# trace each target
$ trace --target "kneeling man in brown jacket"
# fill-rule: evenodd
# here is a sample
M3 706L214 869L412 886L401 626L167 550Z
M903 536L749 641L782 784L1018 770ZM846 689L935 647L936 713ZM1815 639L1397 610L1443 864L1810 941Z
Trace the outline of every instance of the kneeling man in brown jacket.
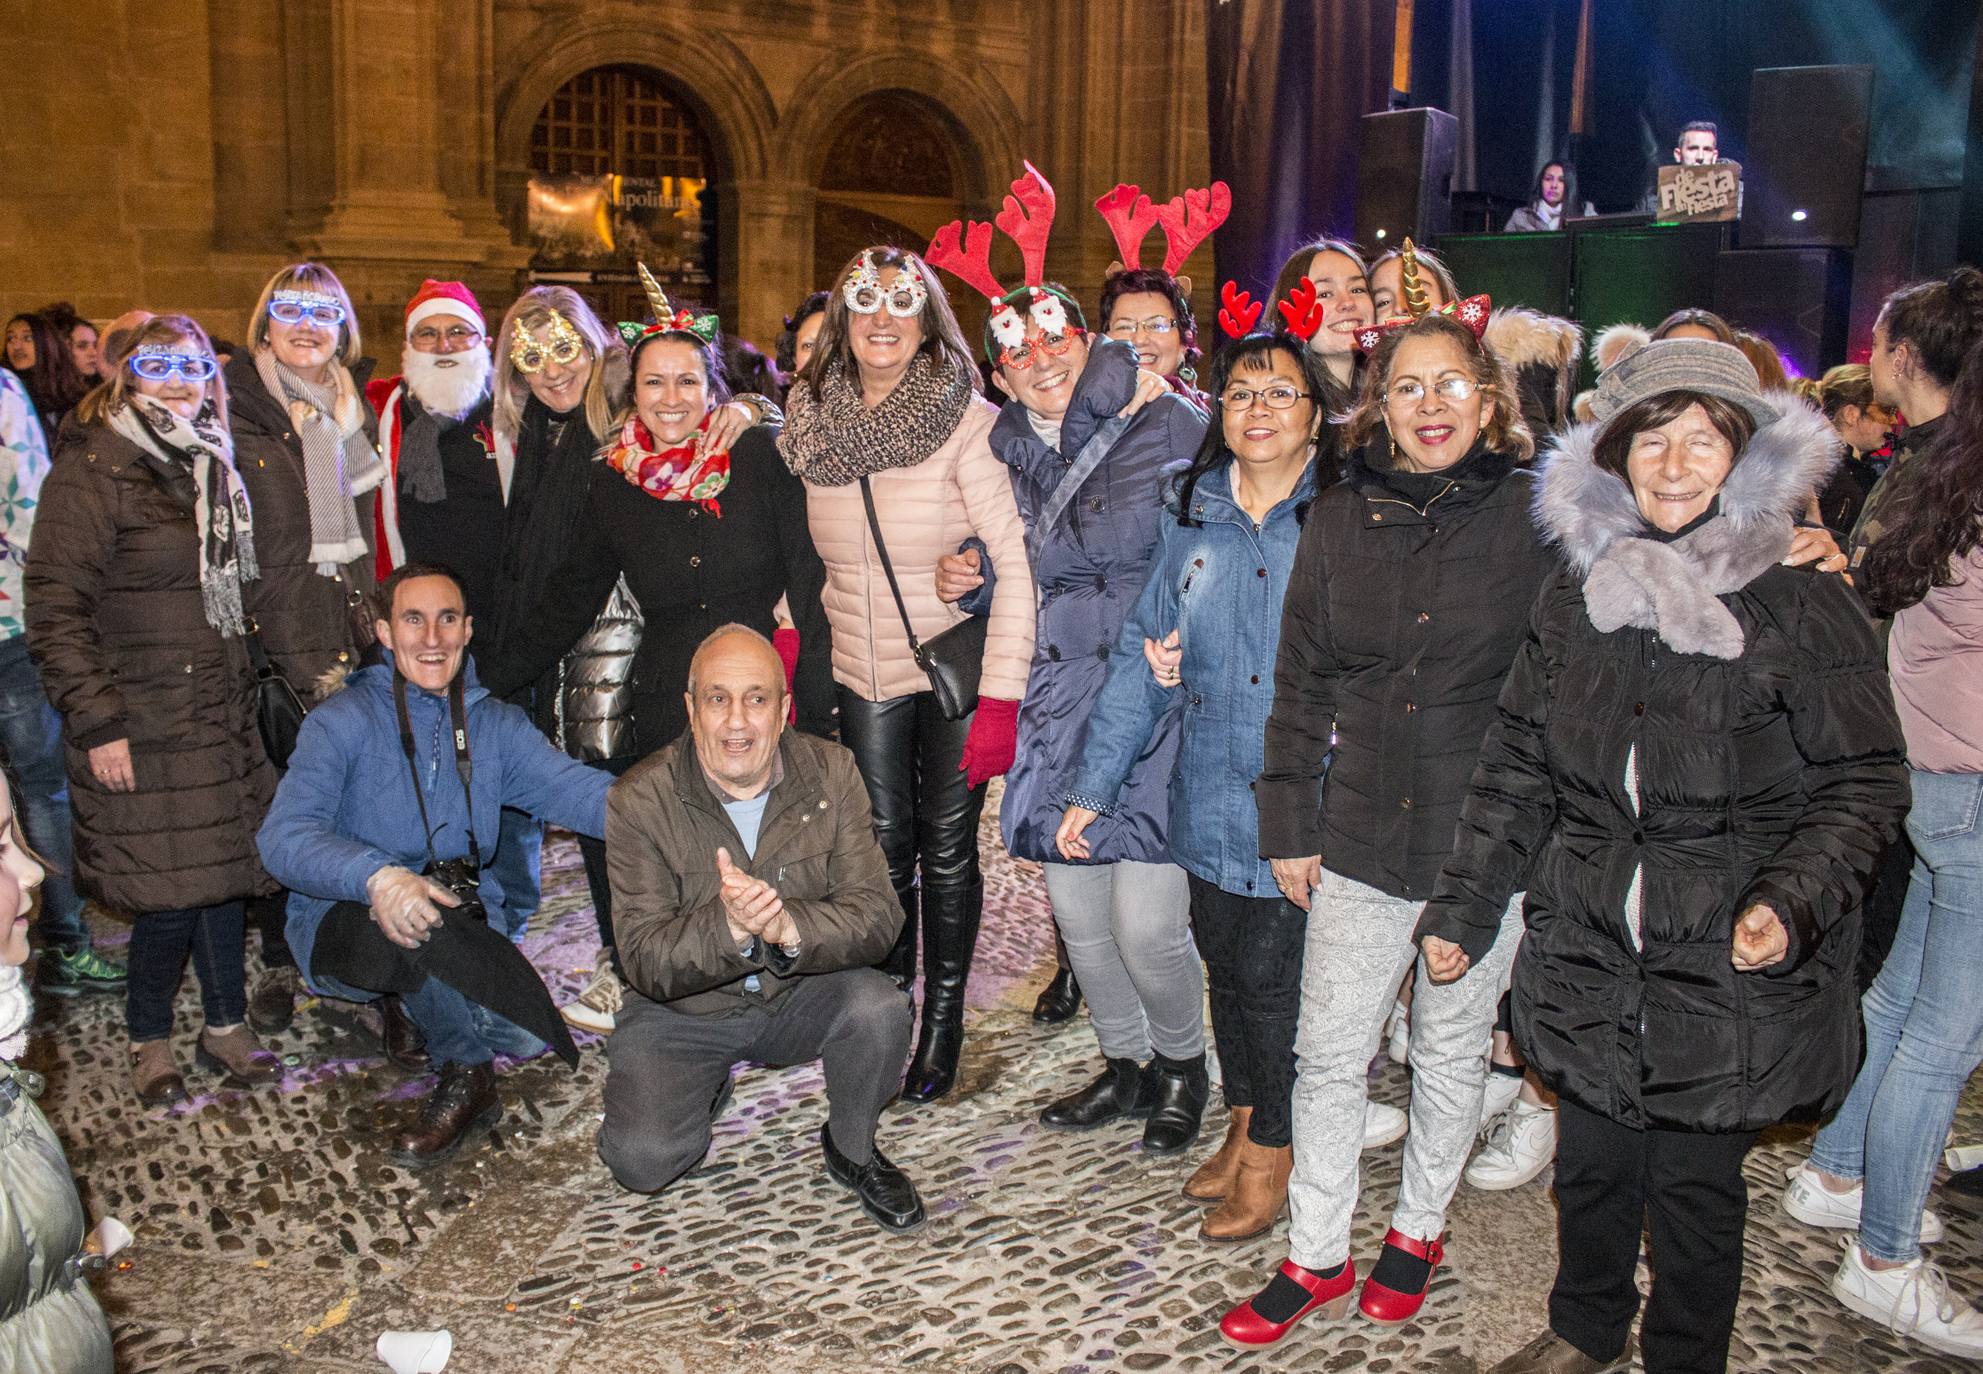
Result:
M605 838L620 954L631 987L611 1040L598 1152L622 1186L645 1193L664 1188L702 1161L735 1064L748 1059L782 1067L822 1059L830 1110L820 1137L825 1169L880 1226L899 1232L922 1224L926 1213L913 1185L873 1144L879 1112L901 1083L911 1027L909 996L873 965L889 952L901 926L901 910L872 827L869 799L851 752L834 743L784 729L787 705L783 665L771 643L752 629L731 624L705 638L692 660L688 684L689 734L634 766L609 793Z

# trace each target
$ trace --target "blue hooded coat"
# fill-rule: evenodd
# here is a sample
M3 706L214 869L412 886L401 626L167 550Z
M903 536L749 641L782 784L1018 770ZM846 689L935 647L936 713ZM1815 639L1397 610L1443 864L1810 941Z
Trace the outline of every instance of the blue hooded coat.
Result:
M1126 344L1105 340L1094 343L1063 418L1058 449L1044 442L1020 402L1007 402L989 435L993 452L1010 467L1038 593L1035 653L1018 719L1016 757L1007 782L1000 816L1007 850L1020 858L1064 863L1053 842L1119 633L1144 584L1156 552L1166 486L1188 462L1202 439L1206 421L1189 403L1174 395L1160 396L1126 421L1115 417L1136 389L1137 357ZM1087 830L1093 862L1170 862L1166 798L1179 738L1177 710L1163 711L1129 762L1116 809Z
M363 668L305 718L291 761L257 837L264 865L289 891L286 933L305 981L309 982L316 935L325 915L337 901L368 902L366 882L381 866L398 865L419 873L429 861L411 770L402 747L393 692L395 667L389 651L384 662ZM491 868L505 805L588 836L603 837L610 774L572 759L549 742L520 708L498 701L479 685L468 661L465 698L473 783L473 815L456 767L446 698L409 686L407 704L435 856L442 860L467 856L470 823L482 856L481 896L494 924L506 914L498 873Z

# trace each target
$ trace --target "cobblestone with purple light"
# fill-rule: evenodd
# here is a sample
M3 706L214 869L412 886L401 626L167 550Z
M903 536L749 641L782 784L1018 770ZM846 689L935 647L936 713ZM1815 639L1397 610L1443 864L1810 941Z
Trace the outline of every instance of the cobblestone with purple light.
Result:
M91 1215L118 1215L138 1234L124 1268L99 1283L127 1371L376 1371L371 1347L381 1329L450 1328L462 1374L714 1370L850 1374L884 1368L979 1374L1248 1370L1474 1371L1494 1362L1538 1329L1555 1253L1548 1179L1499 1195L1462 1189L1451 1213L1450 1255L1417 1322L1384 1328L1358 1318L1306 1326L1274 1350L1241 1353L1220 1340L1216 1321L1284 1256L1284 1225L1258 1241L1222 1247L1198 1239L1200 1212L1178 1189L1220 1134L1216 1100L1199 1148L1178 1161L1143 1158L1130 1126L1077 1135L1047 1132L1033 1119L1042 1102L1085 1081L1097 1065L1085 1019L1044 1031L1030 1022L1031 999L1052 965L1045 894L1036 868L1005 858L998 842L986 808L987 901L961 1085L951 1101L884 1114L880 1143L920 1184L932 1221L906 1238L878 1232L821 1173L815 1140L824 1102L819 1070L744 1069L703 1168L655 1199L619 1192L592 1151L605 1058L591 1041L575 1074L550 1060L512 1068L501 1079L507 1114L448 1163L417 1175L391 1164L384 1143L432 1082L400 1075L373 1055L361 1029L309 1007L274 1045L293 1065L280 1091L214 1093L212 1079L189 1078L196 1100L174 1112L142 1110L127 1088L120 1002L44 1000L31 1065L50 1075L44 1105L65 1141ZM1808 1133L1781 1131L1752 1154L1748 1275L1731 1368L1759 1371L1954 1371L1972 1366L1897 1341L1839 1309L1826 1292L1839 1241L1784 1218L1776 1202L1785 1169L1804 1154ZM546 899L525 944L562 1001L575 994L595 957L593 921L575 846L566 838L546 850ZM1368 1154L1354 1249L1363 1265L1376 1255L1397 1185L1401 1145ZM1938 1194L1949 1235L1935 1255L1973 1298L1983 1219L1977 1200ZM189 978L175 1039L188 1067L199 1011ZM1387 1062L1372 1082L1380 1099L1406 1105L1407 1073ZM1960 1121L1968 1138L1983 1138L1983 1097L1969 1093Z

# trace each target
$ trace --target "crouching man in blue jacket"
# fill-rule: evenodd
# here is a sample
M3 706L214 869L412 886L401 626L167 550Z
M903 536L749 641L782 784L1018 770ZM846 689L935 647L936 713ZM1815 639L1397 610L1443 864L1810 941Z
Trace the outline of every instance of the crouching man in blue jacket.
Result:
M505 806L590 836L603 836L610 775L577 762L552 746L521 709L496 700L477 684L466 654L473 630L458 577L439 565L410 563L396 570L378 591L386 615L375 624L386 661L362 669L308 716L258 839L265 867L290 891L286 931L306 985L319 994L366 1002L395 992L424 1036L440 1080L416 1121L393 1141L396 1161L417 1168L450 1155L472 1129L501 1116L492 1057L540 1055L549 1042L571 1061L576 1054L541 982L517 947L493 861Z

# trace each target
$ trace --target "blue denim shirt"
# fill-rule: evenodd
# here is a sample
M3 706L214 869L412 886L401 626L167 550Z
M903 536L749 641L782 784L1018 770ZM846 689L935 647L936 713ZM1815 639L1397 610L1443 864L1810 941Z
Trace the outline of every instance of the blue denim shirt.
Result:
M1232 496L1229 465L1203 476L1192 493L1193 528L1178 524L1174 493L1152 569L1115 645L1068 799L1106 814L1116 805L1123 784L1146 742L1178 694L1183 694L1182 740L1169 791L1169 841L1173 859L1192 874L1238 896L1271 897L1279 895L1268 862L1260 857L1253 782L1263 766L1265 720L1272 705L1282 606L1300 532L1298 515L1317 494L1312 462L1291 493L1257 527ZM1167 688L1157 683L1143 655L1143 639L1163 640L1173 628L1181 631L1181 684Z

